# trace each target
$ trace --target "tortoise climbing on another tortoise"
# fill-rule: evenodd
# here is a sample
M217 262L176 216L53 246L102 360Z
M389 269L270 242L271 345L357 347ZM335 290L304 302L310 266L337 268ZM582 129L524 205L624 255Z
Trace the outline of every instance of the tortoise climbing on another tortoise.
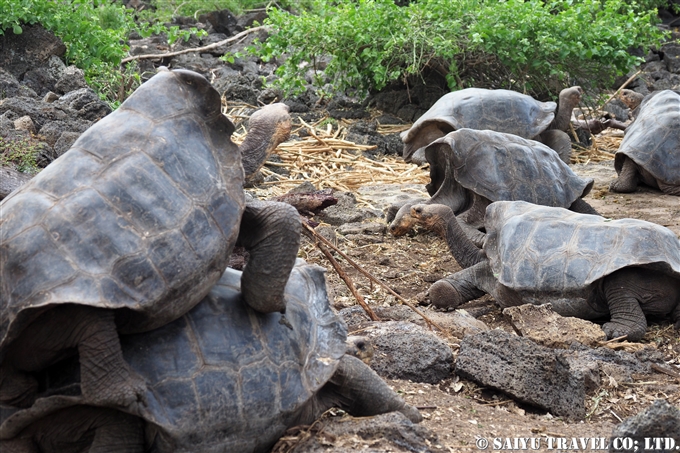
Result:
M72 148L30 181L1 202L0 239L0 404L25 407L32 403L37 387L34 374L77 350L81 359L82 392L97 404L137 405L145 393L144 383L123 361L117 334L151 330L176 319L200 301L221 277L236 241L251 249L251 260L243 276L244 299L263 311L283 310L283 290L298 249L300 225L294 209L284 204L245 204L243 191L244 173L240 155L252 152L246 145L240 149L230 140L235 126L221 113L220 97L205 78L194 72L163 70L141 86L119 108L82 134ZM286 134L275 132L291 125L276 105L269 121L262 121L252 146Z
M580 102L583 92L580 87L574 86L561 91L559 98L559 106L554 102L540 102L530 96L509 90L492 90L477 88L469 88L449 93L441 98L406 131L400 135L404 144L403 157L407 162L424 163L423 148L439 138L453 131L465 128L480 130L490 130L512 134L528 139L538 140L555 149L563 160L568 163L571 150L571 142L566 132L569 128L573 108Z
M29 452L38 445L41 452L50 452L45 446L58 445L63 449L77 444L92 451L96 447L122 453L143 452L212 452L219 451L266 452L289 427L310 424L330 407L339 407L356 416L367 416L399 410L414 422L422 420L418 410L404 402L380 377L358 358L346 354L347 326L331 309L326 293L324 270L317 266L300 263L293 270L286 289L287 313L259 314L243 303L239 289L240 272L228 269L207 297L187 314L169 324L149 332L121 337L123 356L146 382L148 406L130 410L113 411L107 408L89 406L82 396L54 395L38 399L32 408L19 410L5 419L0 428L0 450Z
M486 130L460 129L435 140L424 149L425 158L430 165L430 182L426 188L432 196L425 204L443 204L450 207L456 215L461 215L462 226L479 246L483 240L483 234L477 230L483 227L485 209L490 202L502 200L522 200L541 205L563 207L577 212L598 214L582 197L588 194L594 183L593 178L585 179L578 176L546 145L510 134ZM401 207L389 227L393 235L398 236L410 230L414 220L410 218L411 206L424 201L413 201Z
M610 184L610 191L627 193L635 191L639 183L643 183L651 187L656 188L667 194L680 196L680 94L672 90L665 90L646 96L640 105L639 113L634 121L626 130L625 135L615 155L614 167L619 177Z
M482 249L478 248L465 236L450 208L443 205L417 205L412 207L412 216L425 226L438 231L449 241L451 251L464 269L433 284L429 291L430 302L440 307L456 307L462 303L490 293L502 307L531 303L536 305L550 303L554 311L564 316L594 319L610 316L611 320L602 326L609 339L624 336L633 341L641 339L647 330L646 315L665 316L670 314L676 326L680 329L680 242L670 229L648 222L634 219L611 220L598 216L575 213L562 208L540 206L520 201L499 201L488 206L485 219L487 238Z

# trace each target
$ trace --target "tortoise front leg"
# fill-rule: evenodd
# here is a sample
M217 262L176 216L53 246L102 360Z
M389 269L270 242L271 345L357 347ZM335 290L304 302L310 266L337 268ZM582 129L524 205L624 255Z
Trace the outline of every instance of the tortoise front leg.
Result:
M416 408L408 404L395 392L367 365L354 356L344 355L340 360L336 373L317 394L319 415L329 408L338 407L346 411L352 416L371 416L394 411L398 411L402 413L413 422L417 423L421 421L422 417Z
M242 219L237 244L246 248L250 255L241 278L241 289L245 302L254 309L263 313L269 313L285 310L284 290L297 256L300 242L301 227L299 215L294 207L286 203L253 201L247 203Z
M644 335L647 328L647 321L640 305L641 292L635 285L636 275L629 269L624 269L605 277L603 284L603 290L610 313L611 318L610 322L605 323L602 327L608 339L624 336L631 341L639 341Z
M455 308L464 303L478 298L486 294L490 294L501 308L520 305L525 303L516 291L501 284L494 276L488 260L483 261L444 278L433 284L428 291L428 295L433 305L442 308Z
M620 173L617 179L610 184L610 191L625 193L630 193L635 191L640 181L640 177L637 165L633 160L628 157L625 157Z

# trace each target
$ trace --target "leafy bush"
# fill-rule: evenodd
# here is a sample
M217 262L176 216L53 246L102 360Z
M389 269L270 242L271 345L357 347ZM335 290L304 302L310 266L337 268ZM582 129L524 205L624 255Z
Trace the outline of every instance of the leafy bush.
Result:
M151 5L156 9L147 17L153 17L159 20L168 21L175 17L179 16L196 18L200 15L209 12L227 9L237 16L249 10L266 7L270 4L274 4L279 8L299 10L308 9L312 6L313 0L281 0L274 2L267 0L212 0L208 1L204 0L151 0Z
M268 23L274 28L271 36L255 50L265 60L286 56L285 62L278 70L280 87L289 92L300 91L304 85L304 76L310 69L315 70L326 55L331 57L324 74L338 90L357 89L362 92L382 88L392 81L434 70L446 76L451 89L472 86L515 89L535 93L553 92L576 79L579 83L603 86L638 63L640 59L627 52L631 48L648 48L662 41L663 33L655 26L656 12L653 8L662 0L646 0L643 4L617 0L420 0L400 8L391 0L359 0L340 2L316 0L313 10L295 15L279 9L270 9ZM324 83L320 72L316 72L318 84Z
M68 64L74 64L84 70L88 83L99 92L103 99L108 100L114 108L123 100L116 96L111 96L111 93L120 93L120 86L112 86L123 81L129 81L129 72L121 72L120 64L129 49L125 43L130 32L134 30L145 38L153 34L166 33L170 44L180 38L188 39L192 33L197 33L197 29L181 30L177 27L167 27L160 23L144 22L139 23L135 21L134 12L110 0L3 0L3 4L0 8L0 36L6 32L23 33L22 25L38 23L62 39L67 48L65 57Z

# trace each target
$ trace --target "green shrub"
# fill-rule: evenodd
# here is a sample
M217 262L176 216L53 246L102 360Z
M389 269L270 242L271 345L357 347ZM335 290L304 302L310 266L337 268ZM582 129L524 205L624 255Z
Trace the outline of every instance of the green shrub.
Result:
M84 70L87 82L106 100L115 108L122 100L117 95L122 91L117 87L111 87L116 83L129 80L129 73L120 69L121 60L127 55L128 48L126 44L129 33L134 30L145 38L153 34L165 33L170 44L179 38L188 39L192 33L197 33L197 29L181 30L177 27L167 27L157 22L136 22L133 10L109 0L3 0L0 10L0 35L8 32L18 34L23 33L22 25L38 23L62 39L67 49L65 57L67 64L74 64ZM112 98L111 93L117 93Z
M396 6L393 0L359 0L340 2L317 0L312 11L297 15L271 8L268 23L274 28L271 36L254 50L265 60L286 56L285 62L278 70L279 86L288 92L300 91L304 85L304 74L326 55L332 57L324 73L338 90L356 89L362 92L383 88L387 83L432 69L446 75L451 89L472 86L515 89L535 93L555 92L562 86L574 82L604 86L642 61L628 52L630 48L640 47L646 49L661 42L663 35L656 26L656 12L653 8L661 0L647 0L643 4L617 0L503 0L420 0L403 7ZM316 83L324 83L320 76Z
M296 11L307 10L313 7L314 0L281 0L277 1L265 0L151 0L151 4L155 9L147 13L144 17L152 17L159 20L168 21L175 17L191 17L198 18L199 15L214 11L227 9L235 15L240 15L249 10L264 8L273 5L279 8L294 10Z

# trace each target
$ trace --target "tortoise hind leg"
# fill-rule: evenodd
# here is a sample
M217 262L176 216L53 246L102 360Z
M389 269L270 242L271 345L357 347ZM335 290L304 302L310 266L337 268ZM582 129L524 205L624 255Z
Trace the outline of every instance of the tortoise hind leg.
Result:
M146 390L145 382L129 366L123 359L119 338L114 319L114 312L110 310L71 304L64 304L42 314L26 328L20 337L14 342L5 359L2 367L11 366L20 371L27 373L39 371L73 354L73 350L77 348L80 361L82 394L92 403L104 406L116 406L131 407L143 400Z
M398 411L402 413L413 422L420 422L422 417L416 408L408 404L393 390L366 364L354 356L345 355L340 360L337 370L333 376L319 392L317 396L321 412L333 407L339 407L354 416L370 416L394 411Z
M640 177L637 164L631 159L626 156L617 179L610 184L610 191L624 193L630 193L635 191L640 181Z
M81 372L81 388L83 396L93 403L102 406L117 406L133 408L140 403L145 403L146 384L144 380L132 370L123 357L118 334L116 329L113 312L108 310L98 310L98 313L92 314L86 329L78 344Z
M66 453L75 452L102 453L144 453L144 428L140 418L116 410L104 408L97 408L89 406L74 406L48 415L31 424L12 439L0 441L0 450L4 453Z

